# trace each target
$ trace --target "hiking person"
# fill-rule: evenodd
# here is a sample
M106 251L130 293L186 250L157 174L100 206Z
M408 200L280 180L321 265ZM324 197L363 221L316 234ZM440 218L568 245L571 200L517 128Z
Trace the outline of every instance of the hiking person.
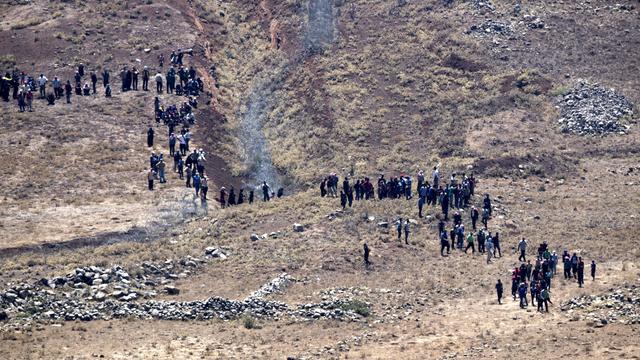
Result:
M162 94L163 90L163 77L159 70L155 76L156 86L157 92L158 94Z
M177 141L175 134L173 133L171 133L168 140L169 144L169 150L170 156L175 156L173 155L177 153L175 151L176 139Z
M521 282L518 288L518 295L520 302L519 304L520 308L524 309L528 306L527 293L527 285L525 282Z
M71 104L71 100L70 102L72 92L72 88L71 84L69 80L67 80L67 81L64 88L66 97L66 102L67 104Z
M500 279L498 279L496 284L495 287L497 295L498 303L499 304L501 304L501 300L503 296L503 285Z
M493 237L494 253L494 257L496 257L495 254L495 252L497 252L499 257L503 257L501 255L501 251L499 238L499 234L497 231Z
M563 264L564 278L567 279L571 278L571 263L570 258L567 254L566 256L563 256Z
M25 95L26 103L29 112L32 112L33 110L32 106L33 102L33 94L31 90L29 89L28 89Z
M159 178L159 182L162 183L166 183L165 174L166 163L165 163L161 153L157 166Z
M577 255L575 252L570 259L571 264L571 268L574 279L578 278L577 277L578 264L579 260Z
M94 71L91 71L90 75L90 79L92 84L92 93L95 94L96 94L96 88L97 80L98 82L97 76Z
M483 254L484 252L485 254L485 233L483 229L482 229L477 232L478 249L479 253Z
M235 190L233 186L231 186L230 189L228 196L228 204L229 206L236 205L236 199Z
M403 220L401 216L396 222L397 235L397 239L400 241L402 236Z
M202 200L206 201L207 200L208 186L208 180L207 176L203 176L201 179L201 196Z
M479 213L476 207L474 206L472 206L470 215L472 222L472 228L475 232L476 230L476 224L479 217Z
M269 192L270 188L266 181L263 181L262 189L263 193L263 202L266 202L270 200L270 194Z
M150 73L147 66L144 66L142 73L142 85L143 91L148 91L148 84L150 76Z
M180 157L177 162L177 170L179 177L180 181L181 180L183 179L184 169L184 163L181 157Z
M320 189L321 197L325 197L327 194L326 187L327 183L327 179L326 177L321 181L320 185Z
M20 90L17 97L17 101L19 109L19 112L24 112L26 109L26 102L24 93Z
M470 247L472 250L472 254L475 254L475 250L473 234L474 233L470 232L469 233L467 236L467 245L465 249L465 255Z
M591 267L591 273L592 281L595 281L596 269L596 264L595 260L592 260Z
M192 173L192 168L191 166L187 166L186 168L186 172L185 176L186 180L186 184L185 184L187 188L191 188L192 187L191 183L193 172Z
M404 224L405 244L406 242L407 246L409 244L408 241L410 230L410 224L409 219L407 219Z
M367 244L365 243L363 247L364 253L364 260L365 266L371 265L370 264L369 258L370 250Z
M200 175L196 172L194 172L193 175L193 186L195 190L196 197L199 196L200 188L201 184L201 180Z
M106 69L105 68L102 74L103 82L103 87L107 88L107 85L110 85L110 75L108 70Z
M254 200L254 190L250 190L249 195L249 204L253 204Z
M135 66L134 66L132 70L132 87L134 91L137 91L138 89L138 78L139 72Z
M540 292L540 298L538 301L538 311L542 311L543 306L544 304L545 311L549 313L548 306L549 303L553 304L550 299L550 292L547 288L542 288Z
M490 194L485 194L485 197L483 201L483 209L487 209L489 218L491 217L492 213L491 201L489 195Z
M579 257L577 268L577 275L578 283L580 288L583 286L584 282L584 263L581 257Z
M154 168L150 168L147 174L148 184L148 188L151 192L153 189L154 185L154 181L155 175L153 169Z
M147 146L149 147L153 147L154 141L154 131L152 127L149 127L148 131L147 132Z
M40 97L41 99L45 98L46 86L48 79L42 74L41 73L38 79L39 91Z
M487 264L491 262L491 258L493 255L494 251L493 240L490 235L488 236L487 236L485 240L485 244L487 256Z
M448 254L450 254L450 246L447 237L447 232L445 231L441 231L440 233L441 251L440 249L441 255L442 256L444 256L444 251L446 247L447 253Z
M526 252L527 242L524 237L519 241L517 249L520 253L520 257L519 255L518 261L526 262Z
M243 204L245 200L243 199L245 198L244 191L241 187L238 194L238 198L237 203L239 205Z
M519 284L519 282L516 272L512 273L512 279L511 290L513 301L516 301Z
M539 296L537 289L539 284L535 281L532 281L530 285L531 302L532 306L536 304L535 303L534 299L537 299Z
M345 209L347 202L347 197L343 190L340 190L340 203L343 210Z

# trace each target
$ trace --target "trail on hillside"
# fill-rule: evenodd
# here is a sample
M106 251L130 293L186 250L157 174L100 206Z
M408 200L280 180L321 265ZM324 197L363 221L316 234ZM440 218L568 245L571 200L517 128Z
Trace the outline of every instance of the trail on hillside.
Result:
M307 10L307 25L304 37L304 47L299 54L292 59L279 64L276 69L266 69L262 71L262 76L256 76L259 80L252 86L246 101L246 111L239 114L241 131L240 136L248 177L252 185L258 185L265 181L275 190L281 187L282 182L278 171L273 163L268 143L264 134L263 127L268 119L268 115L276 103L275 94L291 71L311 56L318 53L322 53L334 40L335 26L333 12L333 0L310 0Z

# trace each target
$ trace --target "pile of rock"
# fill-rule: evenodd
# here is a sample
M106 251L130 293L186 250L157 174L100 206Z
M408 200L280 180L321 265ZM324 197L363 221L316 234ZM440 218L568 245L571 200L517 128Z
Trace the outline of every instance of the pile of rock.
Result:
M563 96L559 96L557 100L561 116L558 122L563 132L584 135L603 135L612 133L625 134L631 127L623 122L625 118L631 119L633 115L633 104L623 96L616 93L614 89L607 89L598 84L580 80L570 91Z
M588 295L574 298L562 304L561 310L585 319L589 321L594 325L600 327L610 323L617 322L625 324L640 324L640 287L636 285L626 285L618 289L612 289L607 293L600 295Z
M296 281L291 276L286 273L282 273L277 277L265 284L257 290L247 297L246 301L253 299L261 299L271 294L280 292L293 281Z
M476 10L485 11L491 11L489 12L495 11L495 7L491 1L489 0L471 0L472 4Z
M508 36L513 34L513 29L511 24L506 23L494 20L488 19L483 23L479 25L474 25L469 29L468 33L477 36L482 36L501 35Z
M525 23L526 23L528 28L533 29L542 29L546 26L545 25L544 21L538 17L534 15L525 15L524 18Z

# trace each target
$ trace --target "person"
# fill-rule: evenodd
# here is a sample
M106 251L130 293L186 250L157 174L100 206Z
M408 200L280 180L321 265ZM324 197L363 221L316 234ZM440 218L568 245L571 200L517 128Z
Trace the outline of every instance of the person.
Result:
M155 78L157 86L157 92L158 94L162 94L163 90L163 77L159 70L155 76Z
M592 260L591 267L591 273L592 281L595 281L596 269L596 264L595 260Z
M48 79L42 74L40 74L40 76L38 79L38 81L40 96L41 99L46 97L45 96L46 85L48 81Z
M196 197L200 195L199 194L201 183L201 179L198 173L194 171L193 176L193 186L195 190Z
M157 164L157 166L159 177L159 182L162 183L166 183L165 174L166 163L165 163L161 153L159 160Z
M502 284L500 279L498 279L496 284L495 287L497 295L498 300L498 304L501 304L501 300L503 296L503 284Z
M107 88L108 85L110 85L110 75L108 70L106 69L105 68L102 74L103 82L103 87Z
M448 254L450 254L450 246L447 237L447 232L445 231L441 231L440 233L441 251L440 249L441 255L442 256L444 256L444 251L446 247L447 253Z
M17 100L19 108L19 112L24 112L26 109L26 101L24 93L21 91L19 91L17 98Z
M548 306L549 303L553 304L550 299L550 292L547 288L542 288L540 291L540 298L538 302L538 311L542 311L543 306L544 304L545 311L549 313Z
M89 96L90 94L90 87L88 83L85 83L84 87L83 88L83 96Z
M489 263L491 262L491 258L493 255L494 251L493 240L490 235L486 237L485 241L485 245L487 256L487 263Z
M191 182L193 173L192 172L192 168L191 166L187 166L186 168L186 172L185 176L186 182L185 184L187 188L191 188Z
M154 131L152 127L149 127L148 131L147 132L147 146L149 147L153 147L154 141Z
M340 190L340 203L343 210L344 210L347 204L347 197L343 190Z
M325 197L327 195L326 186L327 182L327 178L326 177L321 181L320 185L320 189L321 197Z
M111 84L107 84L105 90L105 97L109 98L110 97L112 96Z
M68 79L65 85L65 86L66 103L71 105L71 101L70 101L72 93L72 88L71 84L69 80Z
M520 301L519 306L524 309L528 306L527 293L527 285L525 282L521 282L518 288L518 296Z
M249 199L248 197L249 204L253 204L254 200L254 190L250 190L249 195Z
M150 168L147 174L148 184L148 188L151 192L153 190L154 180L155 175L153 169L154 168Z
M236 205L236 199L235 190L233 186L231 186L228 196L228 204L229 206L234 205Z
M577 255L575 252L570 259L571 265L571 269L574 279L578 278L577 277L578 264L579 260Z
M467 245L465 249L465 253L467 253L467 251L470 247L472 250L472 254L475 254L475 250L473 234L474 233L470 232L469 233L467 236Z
M137 91L138 89L138 80L139 72L135 66L134 66L131 73L132 75L132 87L134 91Z
M143 91L148 91L148 85L150 74L150 73L147 66L144 66L142 74L142 79L143 83L142 88L143 86Z
M98 80L97 77L96 73L93 71L92 70L90 74L90 78L92 85L92 93L95 94L96 94L96 85Z
M60 80L59 80L56 75L53 80L52 83L54 90L54 94L56 97L56 99L59 99L62 95L62 84Z
M49 106L50 105L54 105L55 103L55 96L51 93L49 93L46 97Z
M244 189L242 188L239 189L237 204L239 205L243 204L245 200L244 201L245 196L244 193Z
M483 201L483 209L487 209L488 214L489 218L491 217L492 213L491 201L489 195L490 194L485 194L485 197Z
M207 176L203 176L201 179L201 196L204 202L205 201L207 200L208 184L208 180Z
M497 231L493 237L494 253L494 257L496 257L495 254L495 252L497 252L499 257L503 257L501 255L501 251L499 238L499 234Z
M365 243L363 247L364 249L364 258L365 266L369 266L370 264L369 258L370 250L367 244Z
M28 89L25 95L27 107L28 107L28 111L31 112L33 111L32 107L33 99L33 94L31 90L32 89Z
M577 278L580 289L583 286L584 282L584 263L581 257L580 256L578 260L577 271Z
M410 230L410 224L409 219L407 219L404 224L405 244L406 242L407 246L409 244L408 241Z
M530 290L531 302L532 306L535 305L535 299L539 298L539 295L537 289L539 285L540 284L536 281L532 281L530 284Z
M269 192L270 188L268 184L264 181L262 186L263 196L263 202L266 202L270 200L270 197Z
M170 156L174 156L176 154L175 150L176 140L177 140L175 134L171 133L169 137L169 150Z
M403 220L401 216L396 222L397 236L397 238L400 242L402 235L402 230Z
M479 217L479 213L476 207L472 205L471 212L472 228L475 232L476 231L476 227L477 221Z
M519 241L518 245L518 249L520 253L520 255L517 261L526 262L526 252L527 242L524 237Z

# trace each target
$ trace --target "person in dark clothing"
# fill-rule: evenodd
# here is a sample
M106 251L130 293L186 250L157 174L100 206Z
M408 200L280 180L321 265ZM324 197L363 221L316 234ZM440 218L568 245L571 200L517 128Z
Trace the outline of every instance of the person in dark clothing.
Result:
M139 73L135 66L131 72L132 80L132 89L136 91L138 90L138 77Z
M441 198L441 207L444 217L444 221L448 221L449 201L449 196L444 192Z
M91 82L92 84L92 90L93 94L96 94L96 86L98 79L97 80L97 75L92 71L90 75Z
M245 195L244 194L244 190L241 188L239 191L237 203L239 205L243 204L244 202Z
M402 235L403 221L402 217L401 217L396 221L397 235L398 240L401 240Z
M107 69L105 69L102 74L103 82L103 87L107 88L105 87L110 84L110 75Z
M147 146L149 147L153 147L154 137L154 131L152 127L149 127L148 131L147 132Z
M347 197L345 193L341 189L340 194L340 203L343 210L346 208L347 201Z
M494 252L494 258L496 252L498 253L499 257L503 257L501 256L501 252L499 238L499 234L500 233L496 232L494 238L493 236Z
M591 273L592 281L595 281L596 269L596 264L594 260L592 260L591 267Z
M423 216L423 209L425 202L425 197L419 197L418 202L419 218L422 218Z
M351 207L352 207L353 199L353 190L351 187L347 193L346 192L348 206Z
M441 255L442 256L444 256L444 251L446 247L447 253L448 254L450 254L450 250L451 250L447 237L447 233L446 231L442 231L440 234L441 250L440 249Z
M472 228L475 232L476 230L476 224L479 217L479 213L475 206L472 206L471 211Z
M503 296L503 284L502 284L500 279L498 279L496 284L495 287L497 295L498 300L498 304L501 304L501 300Z
M112 96L112 93L110 84L107 84L105 91L105 97L107 97L108 98Z
M142 74L142 79L143 83L142 88L143 86L143 91L148 91L148 84L150 76L150 73L147 66L144 66Z
M254 202L254 190L250 190L249 195L248 201L250 205L251 204Z
M270 188L268 184L264 181L262 186L263 196L263 202L266 202L270 200L270 191L269 193Z
M236 199L235 190L233 186L230 188L228 200L228 204L229 206L236 205Z
M326 177L321 181L320 186L321 197L325 197L327 195L326 186L327 182L327 178Z
M226 204L226 188L224 187L223 186L220 190L220 196L219 200L222 208L224 208Z
M68 80L65 85L65 87L66 103L69 104L71 103L70 98L71 100L72 88L70 81Z
M367 244L365 243L363 247L364 251L364 258L365 266L369 266L370 264L369 258L370 250Z
M284 189L282 187L278 189L277 194L277 198L281 198L282 197L284 193ZM351 206L351 204L348 205Z
M577 276L579 287L582 287L584 283L584 263L581 257L579 257L577 268Z
M54 105L55 103L55 95L54 95L51 93L50 92L47 96L48 105Z
M483 209L487 209L489 217L491 217L492 213L491 201L489 195L490 194L486 194L484 199L483 202Z
M84 75L84 66L83 64L79 64L78 67L78 73L80 77L83 77Z

